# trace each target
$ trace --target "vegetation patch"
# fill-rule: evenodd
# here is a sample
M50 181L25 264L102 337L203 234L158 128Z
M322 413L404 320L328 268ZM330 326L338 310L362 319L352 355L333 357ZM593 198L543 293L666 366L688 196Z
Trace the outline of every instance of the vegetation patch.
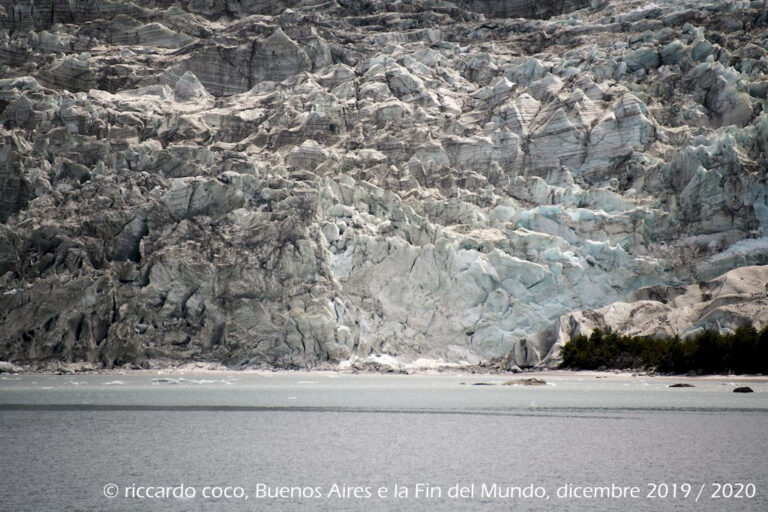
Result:
M589 337L582 335L574 337L563 347L561 368L578 369L638 369L680 374L692 372L699 374L732 373L768 373L768 325L759 331L751 327L743 327L730 334L721 334L716 331L709 330L683 340L678 337L663 338L623 336L610 331L596 329Z

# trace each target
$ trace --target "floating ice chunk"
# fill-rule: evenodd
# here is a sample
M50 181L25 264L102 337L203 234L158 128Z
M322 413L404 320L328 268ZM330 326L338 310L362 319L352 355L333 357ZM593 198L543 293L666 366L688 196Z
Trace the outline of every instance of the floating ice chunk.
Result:
M167 383L168 384L178 384L182 383L187 382L187 379L181 377L177 378L161 377L162 378L158 378L152 379L152 383L155 384Z

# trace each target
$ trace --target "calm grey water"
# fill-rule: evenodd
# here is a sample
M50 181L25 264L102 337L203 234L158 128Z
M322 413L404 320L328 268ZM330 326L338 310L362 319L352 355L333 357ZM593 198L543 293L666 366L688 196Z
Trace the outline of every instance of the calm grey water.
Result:
M768 384L750 384L756 394L732 394L733 382L696 382L694 388L670 389L666 380L627 377L604 379L578 375L548 376L549 386L501 386L502 377L223 373L211 375L43 376L2 377L0 384L0 511L102 511L443 510L768 511ZM566 486L639 486L639 498L560 498L557 492ZM142 488L183 486L194 498L141 498ZM260 488L305 487L309 497L260 498ZM494 485L547 493L543 498L481 494ZM204 487L241 487L242 498L203 498ZM327 496L333 485L366 487L358 497ZM448 496L455 485L468 488L464 497ZM655 492L667 497L649 498L650 484L662 484ZM118 497L104 496L107 484L115 484ZM718 484L727 484L719 494L733 497L712 498ZM394 496L395 485L409 496ZM491 386L471 385L480 381L496 384ZM389 494L378 497L380 487Z

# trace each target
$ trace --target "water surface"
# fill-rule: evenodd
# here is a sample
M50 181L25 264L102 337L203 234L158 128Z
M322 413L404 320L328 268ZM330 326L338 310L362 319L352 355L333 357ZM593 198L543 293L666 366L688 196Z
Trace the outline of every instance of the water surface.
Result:
M5 508L16 511L155 510L181 511L334 510L698 510L768 511L768 435L768 384L750 382L755 394L733 394L734 381L696 381L693 388L669 389L670 380L639 377L597 379L590 375L570 374L547 376L547 386L504 386L500 383L515 377L426 375L341 375L330 373L272 373L159 374L150 372L129 375L23 376L0 379L0 444L5 461L0 486ZM640 487L640 498L558 498L557 491L567 485ZM195 490L195 498L138 498L142 487L182 488ZM755 497L711 499L719 484L753 484ZM244 497L207 499L200 495L204 487L240 487ZM504 497L506 488L546 491L546 498ZM279 487L295 487L293 498L259 498L259 491L279 492ZM447 496L456 485L475 491L466 497ZM668 497L647 498L654 484L661 484ZM107 499L104 494L107 484L115 484L119 496ZM328 495L334 484L350 496ZM482 496L482 486L491 491L496 483L497 496ZM395 497L395 485L408 491L408 497Z

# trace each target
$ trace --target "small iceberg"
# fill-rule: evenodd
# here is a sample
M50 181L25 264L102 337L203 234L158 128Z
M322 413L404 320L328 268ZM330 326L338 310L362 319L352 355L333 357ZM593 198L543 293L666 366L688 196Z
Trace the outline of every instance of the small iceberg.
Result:
M226 379L193 379L188 382L199 385L202 384L221 384L230 385L234 382Z
M159 378L152 379L152 384L178 384L188 381L182 377L178 378L161 377Z

